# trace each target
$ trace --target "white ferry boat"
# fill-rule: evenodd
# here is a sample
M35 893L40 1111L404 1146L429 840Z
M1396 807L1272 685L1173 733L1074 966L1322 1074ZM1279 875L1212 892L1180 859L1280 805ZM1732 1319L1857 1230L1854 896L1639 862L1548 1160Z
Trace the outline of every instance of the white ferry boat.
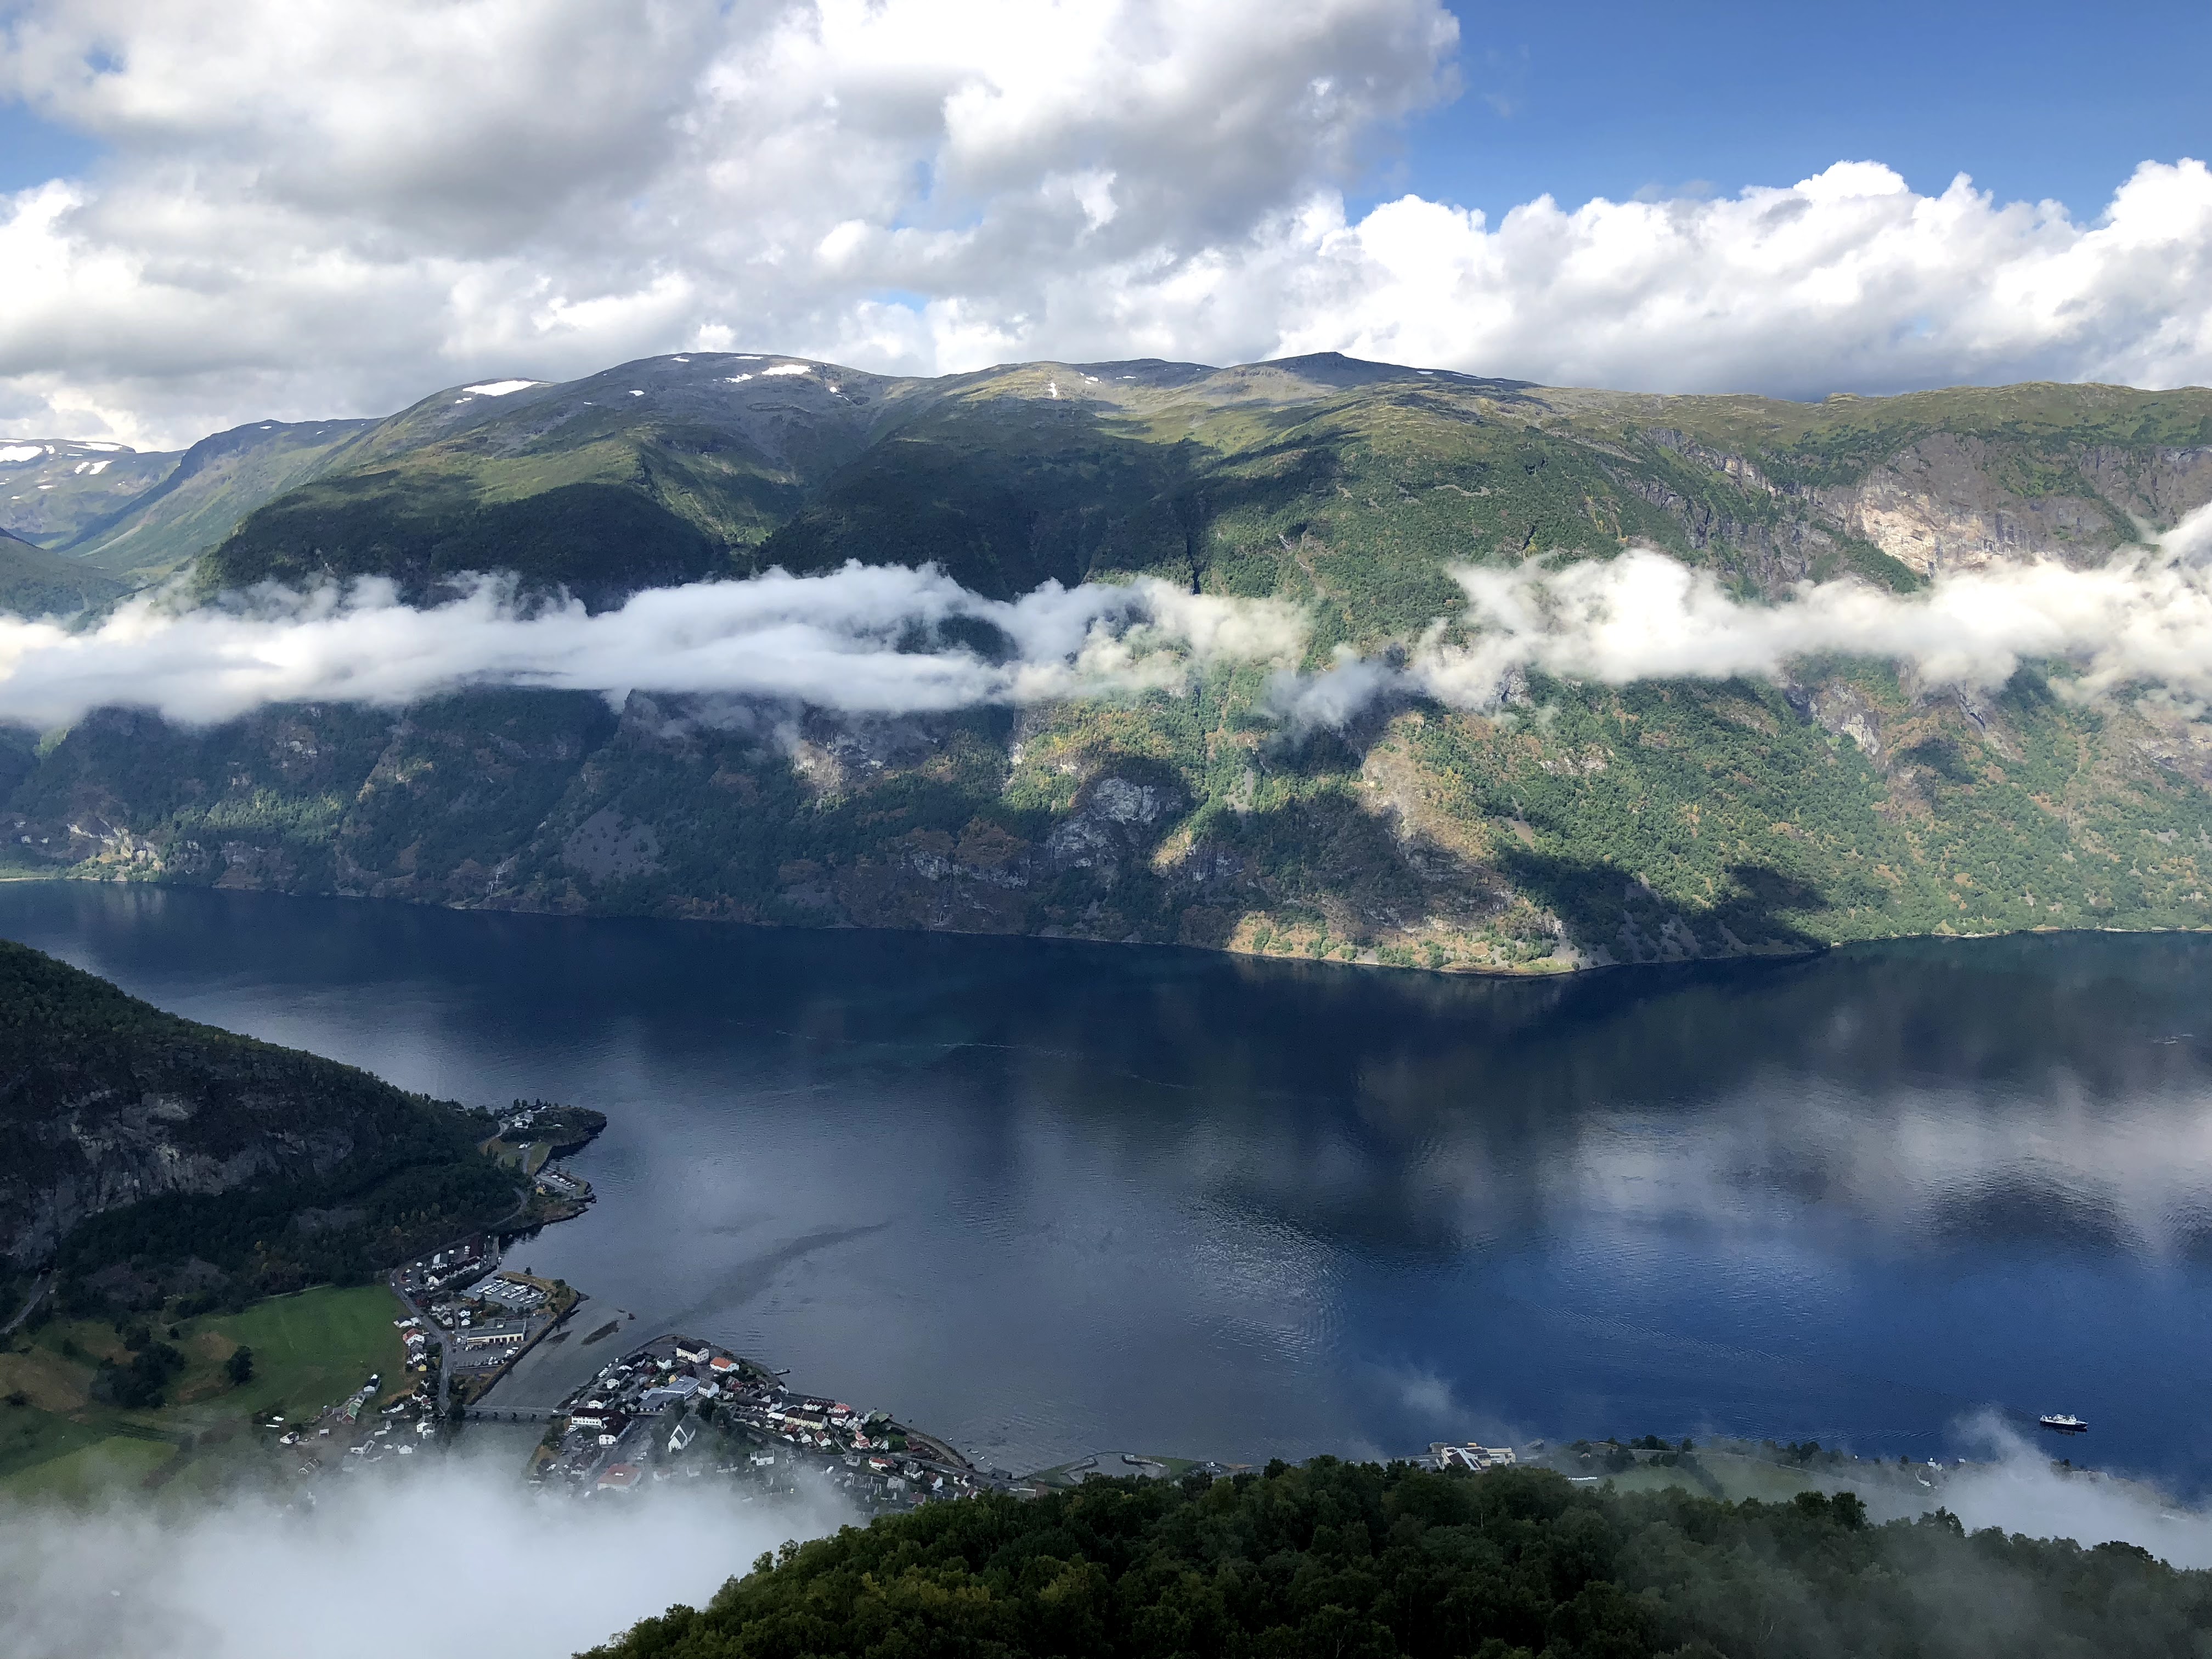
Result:
M2069 1413L2044 1414L2038 1420L2040 1427L2061 1433L2075 1434L2086 1432L2089 1425L2085 1420Z

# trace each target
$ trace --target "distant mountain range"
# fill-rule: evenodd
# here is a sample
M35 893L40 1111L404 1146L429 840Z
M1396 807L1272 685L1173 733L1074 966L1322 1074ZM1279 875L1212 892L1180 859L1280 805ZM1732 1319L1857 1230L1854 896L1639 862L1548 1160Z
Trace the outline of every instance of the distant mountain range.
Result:
M0 444L0 524L17 538L75 562L90 604L170 575L222 540L254 509L313 476L345 440L376 424L368 421L260 424L213 435L179 453L139 453L118 446L25 439ZM21 579L0 567L0 604L21 611L44 607L17 585Z
M2069 703L2030 670L1988 698L1911 683L1882 663L1820 662L1788 684L1671 683L1607 690L1530 679L1495 718L1403 702L1293 744L1260 714L1261 676L1227 673L1182 696L896 720L749 721L684 699L484 691L392 714L338 705L278 708L205 732L110 711L61 734L0 734L0 822L17 860L96 875L384 896L458 905L1142 939L1414 965L1530 969L1769 951L1907 933L2212 926L2212 734L2175 707ZM1449 563L1651 544L1771 598L1800 580L1850 574L1895 591L1997 557L2044 556L2089 564L2212 499L2212 392L2035 385L1817 403L1569 391L1321 356L1227 368L1157 362L1028 364L921 380L775 356L689 353L562 384L501 382L447 389L385 421L243 427L168 457L21 439L0 449L0 604L59 610L182 573L200 590L380 574L425 599L454 574L497 568L603 608L640 589L715 576L930 560L986 594L1149 572L1205 592L1294 599L1313 616L1316 662L1340 641L1386 652L1462 605Z

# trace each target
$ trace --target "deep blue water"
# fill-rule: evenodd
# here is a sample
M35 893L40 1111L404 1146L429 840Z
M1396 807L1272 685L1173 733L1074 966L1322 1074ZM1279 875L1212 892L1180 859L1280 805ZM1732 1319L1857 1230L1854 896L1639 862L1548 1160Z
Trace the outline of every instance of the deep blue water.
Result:
M523 1245L517 1263L562 1275L650 1328L684 1328L791 1368L794 1383L894 1411L1011 1468L1103 1448L1232 1457L1408 1452L1438 1437L1735 1432L1918 1456L1957 1449L1973 1413L2075 1410L2095 1425L2069 1452L2199 1492L2212 1485L2212 938L2082 935L1859 947L1798 963L1629 970L1544 983L1479 981L1067 943L507 916L147 887L0 885L0 931L103 974L168 1009L364 1065L404 1085L483 1103L538 1095L599 1106L614 1124L578 1164L602 1194L592 1214ZM551 1389L605 1352L573 1343L527 1385Z

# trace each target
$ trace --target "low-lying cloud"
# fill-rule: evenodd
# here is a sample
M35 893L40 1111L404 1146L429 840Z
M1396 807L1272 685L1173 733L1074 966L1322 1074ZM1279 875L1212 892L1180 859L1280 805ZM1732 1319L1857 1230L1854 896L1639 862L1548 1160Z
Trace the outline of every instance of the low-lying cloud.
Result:
M2159 541L2086 569L2045 559L1942 574L1925 592L1898 595L1850 579L1800 585L1785 602L1771 605L1735 598L1717 575L1647 549L1560 567L1462 567L1453 572L1469 601L1456 639L1438 623L1399 667L1340 649L1333 667L1314 677L1283 676L1273 690L1275 710L1295 725L1340 725L1372 699L1389 694L1424 696L1462 710L1495 708L1517 675L1532 670L1567 680L1618 685L1648 680L1784 678L1792 663L1825 655L1891 659L1931 684L1990 689L2002 684L2026 660L2063 660L2079 672L2062 690L2087 698L2136 686L2158 690L2194 709L2212 699L2212 506L2197 510Z
M1986 1452L1983 1460L1949 1474L1934 1498L1972 1531L1991 1527L2030 1536L2070 1538L2085 1547L2114 1540L2136 1544L2179 1568L2212 1569L2212 1513L2179 1506L2150 1486L2090 1470L2057 1465L2046 1447L2032 1445L1995 1414L1986 1414L1963 1426Z
M215 724L277 702L343 702L396 707L471 687L552 688L621 696L632 690L754 699L854 714L896 715L1188 689L1194 675L1221 663L1273 668L1267 707L1294 730L1344 724L1379 699L1419 696L1465 711L1494 708L1528 672L1586 684L1786 678L1808 658L1889 659L1929 684L1995 689L2027 661L2065 663L2061 695L2086 699L2142 689L2193 714L2212 701L2212 506L2163 537L2087 569L2046 559L1945 573L1923 592L1898 595L1853 579L1802 584L1778 604L1736 598L1715 574L1645 548L1603 561L1456 568L1468 607L1383 657L1341 647L1322 672L1302 672L1310 618L1291 602L1194 594L1161 580L1045 586L1012 601L978 596L933 567L863 566L650 590L596 616L578 603L530 603L503 577L473 578L448 603L413 607L380 579L301 594L274 587L195 610L143 598L89 625L0 616L0 720L46 730L108 705L149 709L180 724Z
M554 1659L589 1647L679 1601L696 1606L785 1540L819 1537L860 1517L827 1494L747 1502L721 1480L675 1481L615 1498L580 1502L535 1493L518 1482L511 1461L489 1455L323 1484L321 1501L304 1510L265 1495L149 1504L118 1500L87 1510L43 1505L0 1509L0 1652L28 1659L376 1659L421 1650ZM1965 1427L1985 1449L1982 1462L1948 1469L1915 1502L1899 1482L1864 1488L1877 1519L1944 1506L1969 1528L2136 1544L2181 1568L2212 1566L2212 1515L2176 1506L2149 1486L2060 1468L1992 1416ZM1414 1403L1449 1405L1432 1385Z
M859 1517L828 1496L745 1503L722 1481L679 1482L612 1498L575 1501L538 1496L521 1484L509 1460L458 1458L380 1480L374 1470L331 1484L311 1511L258 1497L198 1505L185 1498L156 1510L123 1501L85 1512L49 1507L0 1509L0 1651L18 1659L372 1659L421 1652L555 1659L591 1646L679 1601L696 1605L787 1539L817 1537Z
M510 582L480 577L450 603L420 608L400 604L391 584L378 580L304 594L264 589L236 604L181 611L156 599L133 601L91 628L0 616L0 720L52 728L103 706L141 707L186 724L221 722L272 702L344 702L395 706L473 686L714 694L782 700L849 714L907 714L1181 688L1194 670L1218 661L1293 665L1305 647L1305 620L1283 602L1200 596L1152 578L1125 586L1048 584L1012 602L982 599L936 569L853 564L827 574L795 577L776 570L754 579L650 590L597 616L577 604L522 605Z

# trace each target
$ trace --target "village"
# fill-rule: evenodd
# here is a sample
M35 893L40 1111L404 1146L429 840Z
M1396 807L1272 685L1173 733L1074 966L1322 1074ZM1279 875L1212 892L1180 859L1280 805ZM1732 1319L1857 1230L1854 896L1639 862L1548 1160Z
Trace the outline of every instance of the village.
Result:
M273 1415L260 1425L293 1462L293 1474L310 1479L335 1473L343 1474L392 1459L410 1457L441 1431L434 1393L426 1378L376 1406L385 1379L372 1373L359 1389L307 1422L289 1422L283 1413Z
M449 1420L544 1420L546 1431L528 1459L531 1484L575 1498L604 1499L672 1480L734 1480L746 1499L797 1492L804 1483L825 1482L866 1515L891 1513L995 1492L1024 1497L1110 1476L1167 1480L1194 1471L1226 1476L1237 1466L1126 1453L1116 1460L1094 1455L1025 1477L977 1467L952 1447L890 1416L791 1389L763 1364L687 1334L665 1334L611 1360L550 1411L506 1407L486 1397L524 1353L554 1334L586 1298L567 1284L501 1266L501 1239L488 1237L464 1240L397 1269L391 1277L411 1385L374 1411L378 1376L307 1429L286 1429L281 1443L308 1446L300 1474L362 1467L413 1454ZM1437 1443L1418 1463L1480 1473L1516 1463L1512 1449ZM611 1322L585 1340L599 1340L617 1328Z
M392 1391L379 1375L304 1425L276 1416L263 1425L307 1478L411 1457L468 1420L544 1421L546 1431L530 1455L526 1476L534 1486L576 1498L605 1499L672 1480L734 1480L747 1501L824 1481L865 1514L892 1513L995 1492L1026 1497L1103 1478L1173 1479L1192 1472L1224 1476L1242 1467L1135 1454L1092 1455L1025 1477L977 1467L950 1445L876 1411L791 1390L765 1365L688 1334L665 1334L611 1360L553 1409L507 1407L487 1398L521 1358L543 1342L568 1341L567 1322L587 1298L565 1282L502 1264L513 1238L486 1234L462 1239L392 1270L386 1283L398 1302L405 1383ZM591 1201L589 1184L552 1166L547 1156L590 1137L604 1118L520 1101L484 1149L514 1159L542 1199L556 1200L560 1219ZM1417 1462L1479 1472L1514 1464L1511 1449L1437 1443ZM599 1341L618 1328L611 1322L583 1340Z
M524 1270L500 1269L497 1241L486 1237L465 1242L395 1271L390 1281L407 1315L400 1322L408 1352L408 1369L432 1378L441 1410L477 1401L522 1356L558 1328L583 1301L582 1295L560 1279L541 1279Z
M668 1334L614 1359L562 1402L531 1460L531 1480L589 1498L624 1492L659 1481L734 1477L764 1493L795 1490L803 1477L818 1475L870 1515L912 1509L928 1502L1030 1490L1005 1470L978 1470L952 1448L876 1412L791 1391L763 1366L702 1340Z
M761 1363L687 1334L665 1334L611 1360L551 1410L505 1407L485 1397L521 1355L561 1327L586 1298L568 1285L501 1266L501 1238L468 1238L395 1270L388 1281L403 1310L396 1320L410 1382L379 1402L385 1380L374 1375L354 1394L303 1425L276 1418L262 1425L297 1456L299 1476L342 1473L410 1456L466 1420L544 1421L546 1430L527 1461L530 1484L568 1497L605 1501L670 1481L735 1481L742 1501L784 1496L823 1482L868 1516L996 1492L1027 1498L1104 1478L1176 1479L1192 1473L1227 1477L1244 1466L1144 1455L1091 1455L1026 1476L979 1468L951 1446L879 1411L793 1390ZM1410 1461L1433 1468L1484 1473L1518 1462L1514 1449L1439 1442ZM601 1340L617 1328L611 1322L585 1340Z

